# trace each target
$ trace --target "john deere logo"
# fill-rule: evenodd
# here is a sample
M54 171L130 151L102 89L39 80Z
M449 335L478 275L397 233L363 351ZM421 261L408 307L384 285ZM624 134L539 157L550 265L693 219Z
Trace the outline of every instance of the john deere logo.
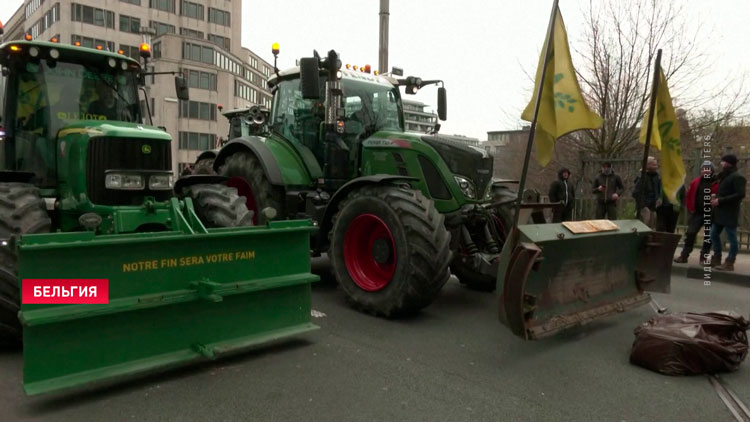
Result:
M151 146L147 144L143 144L145 145L142 145L142 153L145 154L150 154L151 152Z

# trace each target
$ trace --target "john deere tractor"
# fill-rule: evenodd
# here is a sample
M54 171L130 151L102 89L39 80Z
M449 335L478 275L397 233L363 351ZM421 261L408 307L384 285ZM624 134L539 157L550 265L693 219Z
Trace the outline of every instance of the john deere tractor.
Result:
M264 223L266 217L257 211L267 208L277 209L277 219L311 218L320 228L310 244L314 254L328 252L335 276L350 301L360 309L377 315L390 316L412 313L430 304L453 272L467 286L482 290L494 290L498 268L498 258L511 218L510 203L516 195L507 189L492 190L493 159L483 150L449 140L435 133L430 135L405 132L401 87L411 94L428 85L443 82L375 74L343 68L338 56L333 50L325 57L302 58L298 67L278 72L268 80L274 95L269 121L264 121L261 110L251 110L252 118L232 114L230 133L235 136L217 152L208 152L202 157L214 160L212 167L245 197L257 223ZM446 90L438 87L438 115L446 119Z
M309 234L315 229L310 222L281 222L251 228L253 215L246 207L246 200L216 176L190 176L173 185L170 137L164 130L146 125L138 94L147 74L139 62L122 54L50 42L19 40L0 45L3 94L0 113L5 131L0 150L0 343L19 343L23 334L26 392L34 394L147 371L222 354L314 328L310 323L310 282L317 278L309 273ZM177 97L189 98L184 80L176 77ZM90 282L99 287L98 302L90 302ZM141 49L145 61L150 48L144 44Z

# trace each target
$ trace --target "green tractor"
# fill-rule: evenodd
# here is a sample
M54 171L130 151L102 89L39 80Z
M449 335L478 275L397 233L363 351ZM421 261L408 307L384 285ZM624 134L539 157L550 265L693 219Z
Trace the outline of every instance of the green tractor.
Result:
M654 232L638 221L588 222L545 224L541 211L558 204L540 204L527 194L519 207L519 226L513 228L513 211L518 195L503 181L492 179L493 159L483 150L452 141L437 134L439 126L429 135L405 132L400 87L408 94L441 81L376 74L343 68L335 50L322 57L301 58L298 67L276 73L268 80L274 94L270 115L256 108L225 113L230 121L230 140L217 151L207 151L199 157L246 198L249 210L275 209L280 219L309 218L320 228L311 240L312 254L329 253L333 274L352 305L366 312L387 317L415 312L431 303L452 273L469 288L487 291L498 289L498 318L520 338L535 339L646 303L652 298L645 291L668 292L672 257L679 235ZM446 120L446 91L441 85L438 89L438 117ZM256 223L263 224L270 215L255 212Z
M400 86L411 94L428 85L443 82L341 69L339 56L333 50L325 57L302 58L299 67L278 72L268 80L274 95L269 121L257 107L230 113L230 139L219 151L207 151L197 160L212 160L215 173L229 178L227 184L236 188L254 214L255 223L264 224L265 218L258 210L274 208L280 219L311 218L320 229L310 242L313 255L328 252L335 277L352 304L363 311L387 317L413 313L430 304L453 272L467 287L487 291L495 290L500 252L511 223L511 205L516 193L492 182L493 160L484 150L446 139L436 133L429 135L405 132ZM439 119L446 120L446 91L438 87Z
M151 116L140 108L139 92L147 75L139 62L122 54L50 42L18 40L0 44L3 95L0 110L4 131L0 146L0 343L24 343L25 391L34 394L110 379L216 356L315 328L310 322L310 283L318 278L310 274L308 239L314 228L310 222L288 221L251 227L254 216L237 190L224 184L225 178L214 176L190 176L173 183L170 135L164 130L141 123ZM80 290L89 279L97 282L104 301L93 304L86 299L95 290ZM175 77L178 98L189 98L185 81ZM149 48L144 44L140 50L147 61Z

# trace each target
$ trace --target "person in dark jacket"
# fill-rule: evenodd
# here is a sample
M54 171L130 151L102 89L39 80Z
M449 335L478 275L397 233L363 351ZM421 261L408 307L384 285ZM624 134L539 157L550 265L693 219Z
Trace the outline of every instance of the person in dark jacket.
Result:
M679 256L674 259L674 262L681 263L687 263L689 256L693 249L697 235L701 229L705 227L705 221L711 219L710 198L711 194L716 194L718 186L714 172L714 167L710 160L702 163L700 175L691 181L685 191L684 200L685 206L689 214L689 218L684 241L684 246ZM704 239L699 258L699 262L703 262L705 256L710 254L711 245L709 235L704 229Z
M596 219L604 219L617 220L617 201L624 191L624 186L620 177L614 173L610 162L604 162L601 168L601 172L594 181L593 187L593 191L597 198Z
M558 173L558 179L552 183L549 189L549 199L550 203L561 203L562 207L556 208L553 212L553 223L557 223L565 221L572 221L573 217L573 209L575 201L575 188L569 180L570 176L570 170L566 168L561 168Z
M658 171L658 163L654 157L648 157L646 168L645 183L642 183L640 174L636 177L632 195L636 202L636 209L640 210L640 219L647 225L653 229L656 229L657 223L657 208L660 208L662 204L662 195L661 180Z
M714 254L711 260L711 266L724 271L734 271L734 263L739 247L737 235L737 230L741 201L745 197L746 179L737 170L737 157L729 153L721 158L722 171L719 176L719 183L716 195L711 201L714 218L710 235ZM726 229L729 251L725 262L721 265L722 244L720 234Z

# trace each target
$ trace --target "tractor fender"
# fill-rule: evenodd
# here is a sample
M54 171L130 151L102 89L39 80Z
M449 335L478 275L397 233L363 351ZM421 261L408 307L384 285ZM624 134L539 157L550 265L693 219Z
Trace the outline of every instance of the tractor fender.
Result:
M188 176L180 177L175 183L173 190L176 196L181 197L183 196L183 189L190 186L198 184L223 184L228 178L224 176L212 175L190 175Z
M354 190L366 185L387 184L401 181L402 182L418 181L419 179L414 177L398 176L383 174L377 174L375 175L365 176L354 179L348 182L335 192L331 199L327 205L323 217L319 223L320 230L319 235L319 246L322 246L327 240L328 233L332 227L331 223L334 215L338 210L339 203L350 193Z
M214 170L218 173L219 169L224 163L228 157L237 152L242 151L247 151L255 155L261 163L265 174L269 181L273 185L280 186L284 186L281 170L274 155L261 138L256 136L243 136L229 141L225 146L221 148L216 156L213 166Z

